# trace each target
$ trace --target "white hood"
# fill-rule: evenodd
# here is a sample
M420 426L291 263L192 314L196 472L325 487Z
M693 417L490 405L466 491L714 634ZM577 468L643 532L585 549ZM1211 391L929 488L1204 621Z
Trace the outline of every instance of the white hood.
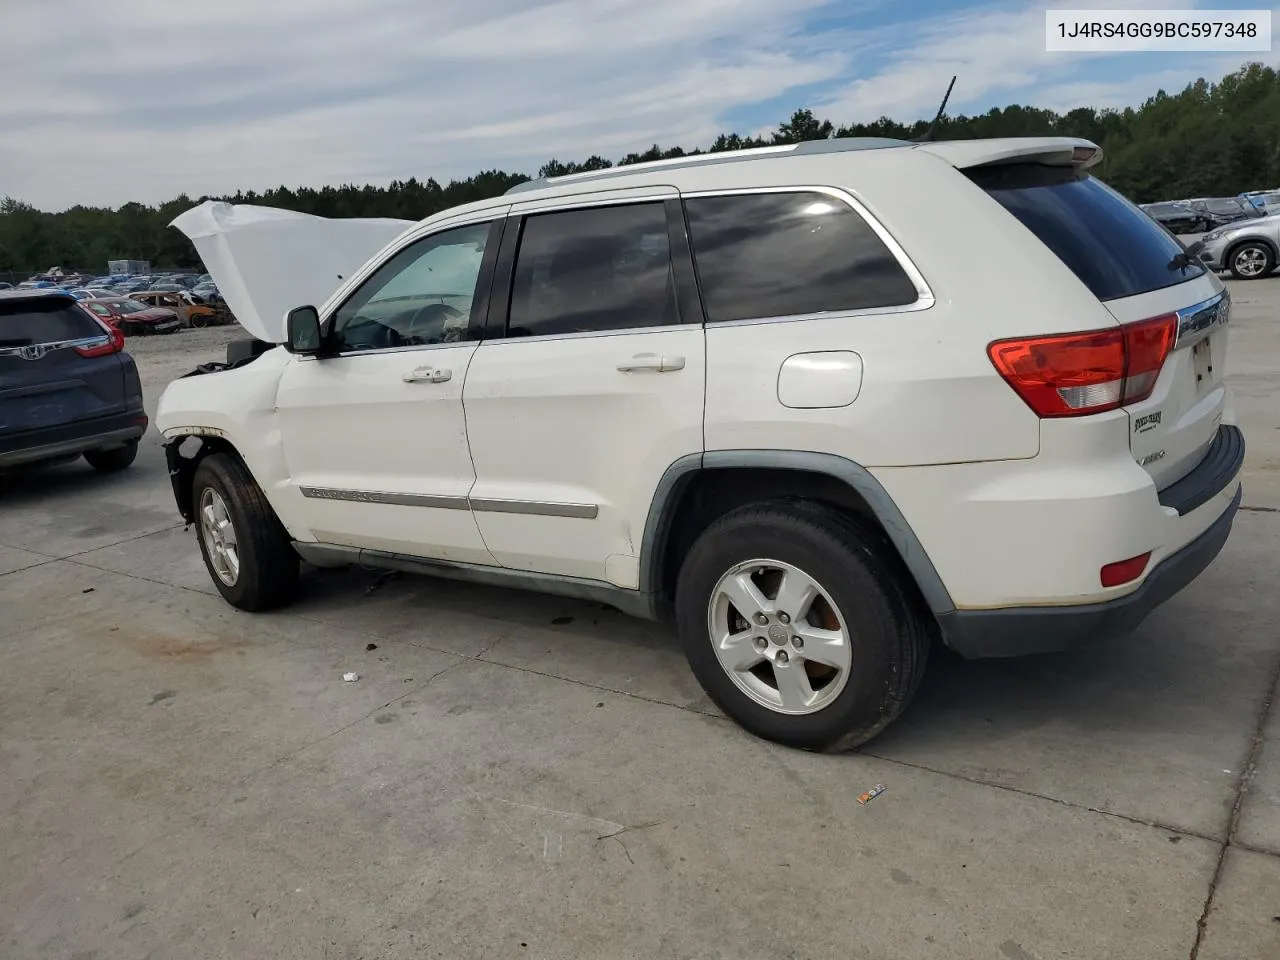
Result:
M235 317L254 338L278 344L286 339L285 318L289 310L302 305L321 306L342 282L415 222L395 219L330 219L276 208L207 201L176 217L170 224L191 239L201 259Z

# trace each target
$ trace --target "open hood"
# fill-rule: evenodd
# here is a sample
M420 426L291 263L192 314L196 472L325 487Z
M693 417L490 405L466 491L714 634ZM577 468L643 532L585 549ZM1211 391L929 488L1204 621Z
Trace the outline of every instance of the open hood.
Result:
M285 317L289 310L301 305L321 306L342 282L415 222L395 219L331 219L270 207L207 201L176 217L171 224L191 240L235 318L255 338L276 344L286 340Z

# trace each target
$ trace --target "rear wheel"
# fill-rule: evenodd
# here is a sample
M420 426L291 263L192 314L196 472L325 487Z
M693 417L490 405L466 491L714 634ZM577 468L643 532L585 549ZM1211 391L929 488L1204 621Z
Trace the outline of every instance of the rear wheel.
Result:
M105 450L99 450L89 451L84 454L84 458L92 468L99 472L108 473L125 469L133 463L136 457L139 444L137 440L132 440L121 446Z
M200 462L193 479L193 500L196 510L197 536L203 558L216 588L229 603L241 609L251 611L265 610L286 603L295 594L300 562L284 529L256 483L243 465L226 454L212 454Z
M696 540L681 569L675 609L683 645L694 673L715 702L746 729L767 739L800 748L834 751L850 749L871 739L902 712L923 676L930 640L929 624L877 531L832 509L805 501L776 501L739 508L714 523Z
M1228 259L1228 266L1235 279L1247 280L1260 279L1269 275L1276 268L1276 258L1270 247L1263 243L1250 241L1233 249Z

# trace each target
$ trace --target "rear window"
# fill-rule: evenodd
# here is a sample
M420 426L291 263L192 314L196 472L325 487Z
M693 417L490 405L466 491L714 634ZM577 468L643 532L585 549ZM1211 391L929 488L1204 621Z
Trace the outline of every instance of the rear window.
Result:
M1183 246L1135 205L1082 170L1027 164L1017 164L968 169L965 173L1050 248L1100 300L1113 300L1165 288L1202 275L1205 269L1196 262L1184 267L1170 266L1175 257L1184 251Z
M45 344L105 335L103 328L80 307L64 299L51 297L13 302L0 301L0 347L25 346L35 344Z

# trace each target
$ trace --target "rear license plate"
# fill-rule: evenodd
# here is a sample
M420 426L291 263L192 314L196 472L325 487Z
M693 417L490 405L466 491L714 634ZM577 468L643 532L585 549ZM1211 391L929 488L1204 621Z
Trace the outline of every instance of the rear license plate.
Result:
M1197 393L1202 394L1208 391L1213 383L1213 372L1212 349L1210 339L1205 339L1193 346L1192 350L1193 366L1196 379Z

